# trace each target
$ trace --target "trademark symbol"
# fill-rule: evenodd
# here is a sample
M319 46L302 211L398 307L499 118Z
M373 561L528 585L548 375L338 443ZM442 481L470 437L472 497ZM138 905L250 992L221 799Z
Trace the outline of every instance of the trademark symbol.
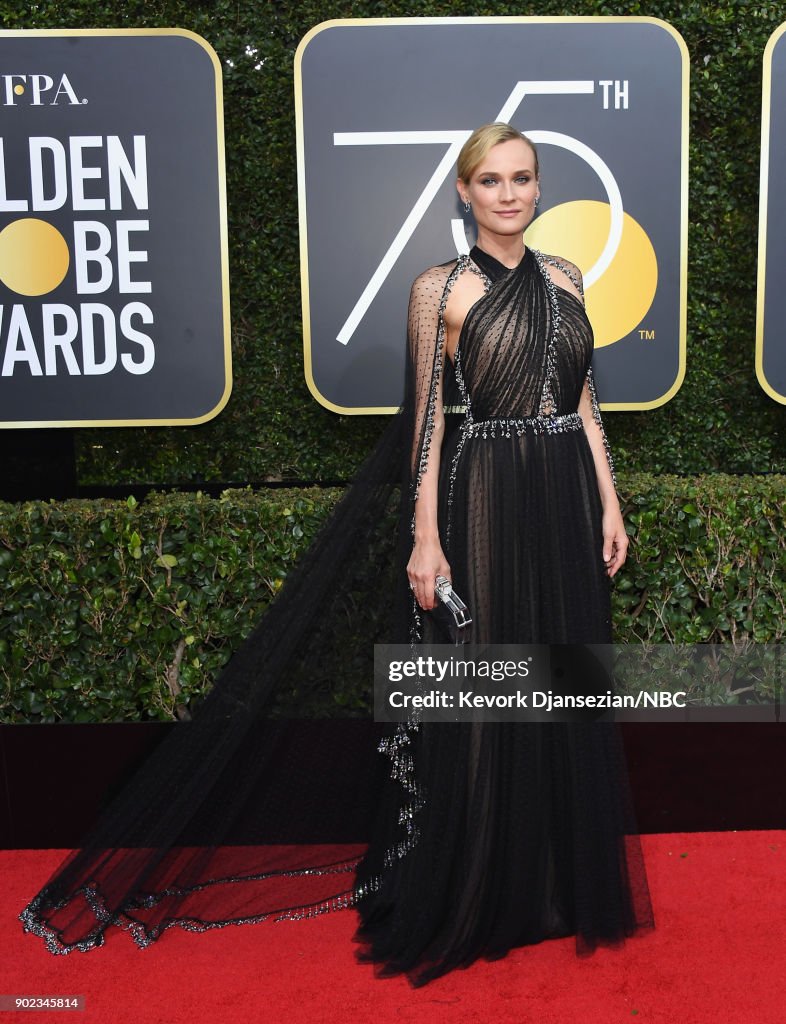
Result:
M652 330L640 329L638 333L642 340L654 340L656 335L655 329Z

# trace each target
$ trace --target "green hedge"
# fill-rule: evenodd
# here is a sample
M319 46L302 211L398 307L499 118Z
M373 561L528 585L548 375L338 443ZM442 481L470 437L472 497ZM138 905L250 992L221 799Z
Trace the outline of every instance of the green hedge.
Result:
M143 503L102 501L0 505L0 677L3 689L3 722L104 721L178 718L209 690L218 671L264 612L292 565L341 495L340 489L298 491L226 491L220 499L156 493ZM628 562L615 580L613 613L617 640L629 643L780 642L786 624L786 534L785 477L687 477L623 474L620 487L631 544ZM319 679L305 698L291 695L299 713L329 716L368 714L375 625L363 620L363 607L347 609L346 634L335 641L349 670Z
M206 692L232 649L244 639L280 587L287 571L341 492L315 489L260 496L241 491L227 492L219 499L178 495L151 495L145 502L81 501L0 505L0 667L5 721L106 721L180 718L190 701Z
M99 0L37 3L0 3L3 28L180 26L200 33L216 48L224 68L235 387L228 407L215 421L198 427L85 430L77 432L79 475L82 484L347 479L358 465L382 426L379 418L339 416L318 406L305 386L302 365L293 85L294 52L301 37L318 22L343 17L555 15L644 15L666 19L684 36L691 59L688 369L681 391L663 408L642 413L612 413L606 418L620 466L628 470L693 474L714 471L749 473L786 472L786 410L763 394L753 374L761 79L762 54L769 35L786 17L786 2L606 2L586 0L505 3L425 0L421 3L363 2L238 3L234 1L136 0L119 5Z

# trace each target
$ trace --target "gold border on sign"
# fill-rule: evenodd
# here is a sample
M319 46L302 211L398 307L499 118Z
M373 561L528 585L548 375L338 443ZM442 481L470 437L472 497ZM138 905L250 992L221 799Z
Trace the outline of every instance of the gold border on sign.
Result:
M222 297L222 318L224 341L225 389L217 404L207 413L195 418L181 419L161 418L157 419L21 421L0 421L0 429L56 427L153 426L199 425L213 419L227 405L232 387L231 340L225 158L222 71L218 55L207 40L190 30L175 28L137 29L42 29L16 30L0 29L0 38L85 36L90 37L145 36L179 36L193 41L207 53L213 66L215 75L215 110L217 145L217 169Z
M661 406L670 400L682 385L686 369L687 297L689 79L690 70L688 49L682 36L671 24L659 18L644 16L553 16L510 16L506 17L478 17L335 19L320 23L307 32L299 42L295 56L295 84L296 144L300 245L301 293L303 320L304 371L307 385L314 398L325 408L346 415L384 414L397 412L399 407L344 407L336 405L320 393L313 378L309 289L302 93L302 60L306 47L319 34L330 28L399 25L558 24L650 24L665 30L676 42L681 56L681 125L679 261L678 367L674 382L664 394L648 402L630 403L600 403L603 410L641 411Z
M761 387L769 397L782 404L786 404L786 395L780 394L767 380L764 370L764 325L766 278L768 193L769 176L771 114L772 58L777 43L786 30L786 21L773 31L765 47L763 58L760 177L756 322L755 335L755 368L756 376Z

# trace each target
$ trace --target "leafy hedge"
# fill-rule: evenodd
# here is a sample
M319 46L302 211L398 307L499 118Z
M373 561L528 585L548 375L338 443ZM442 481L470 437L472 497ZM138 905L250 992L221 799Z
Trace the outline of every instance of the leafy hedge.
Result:
M209 689L218 672L264 612L293 563L339 499L340 489L265 492L227 491L218 499L154 493L145 502L85 501L0 505L0 674L3 691L3 722L90 722L184 717ZM781 499L786 479L722 476L687 478L624 474L620 486L631 544L628 562L614 582L614 614L617 640L636 643L781 642L786 626L786 509ZM345 634L336 641L350 671L324 676L296 706L300 714L332 716L368 714L375 624L363 621L363 607L348 609Z
M288 569L339 495L314 489L294 492L282 491L260 498L250 492L227 492L219 499L177 495L152 495L144 502L79 501L0 506L0 663L5 721L109 721L180 717L191 699L204 693L231 652L246 636L279 589Z
M679 393L663 408L642 413L609 413L608 430L620 465L630 470L692 474L714 471L749 473L786 472L786 410L763 394L753 375L761 75L763 49L770 34L786 17L786 2L658 0L646 3L591 0L520 2L426 0L414 6L404 0L332 0L254 3L234 0L131 0L121 5L101 0L47 0L34 4L0 1L3 28L183 26L202 35L216 48L224 69L235 387L229 405L214 422L197 427L78 430L79 481L84 485L218 481L331 480L349 478L380 431L379 417L339 416L319 406L307 391L302 370L293 83L294 50L305 32L324 20L348 17L553 15L645 15L667 20L684 36L691 58L691 113L688 350L687 376Z

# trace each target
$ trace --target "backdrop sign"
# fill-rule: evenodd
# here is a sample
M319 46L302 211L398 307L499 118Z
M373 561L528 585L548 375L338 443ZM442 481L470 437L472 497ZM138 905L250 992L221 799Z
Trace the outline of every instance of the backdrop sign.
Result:
M198 36L180 29L0 32L0 423L4 427L197 423L213 417L227 402L231 385L221 72L215 52Z
M455 190L455 158L472 129L490 120L510 121L539 145L542 193L538 217L524 236L530 246L571 259L584 273L588 310L596 335L595 368L604 408L643 409L662 405L678 390L684 374L686 289L688 61L684 40L668 24L653 18L518 18L336 20L316 26L300 43L295 61L305 370L311 392L326 408L349 413L392 412L402 400L406 306L411 281L424 269L468 250L474 242Z
M786 252L786 22L770 36L764 55L759 228L756 350L756 371L761 387L776 401L786 404L786 290L783 286L783 268Z

